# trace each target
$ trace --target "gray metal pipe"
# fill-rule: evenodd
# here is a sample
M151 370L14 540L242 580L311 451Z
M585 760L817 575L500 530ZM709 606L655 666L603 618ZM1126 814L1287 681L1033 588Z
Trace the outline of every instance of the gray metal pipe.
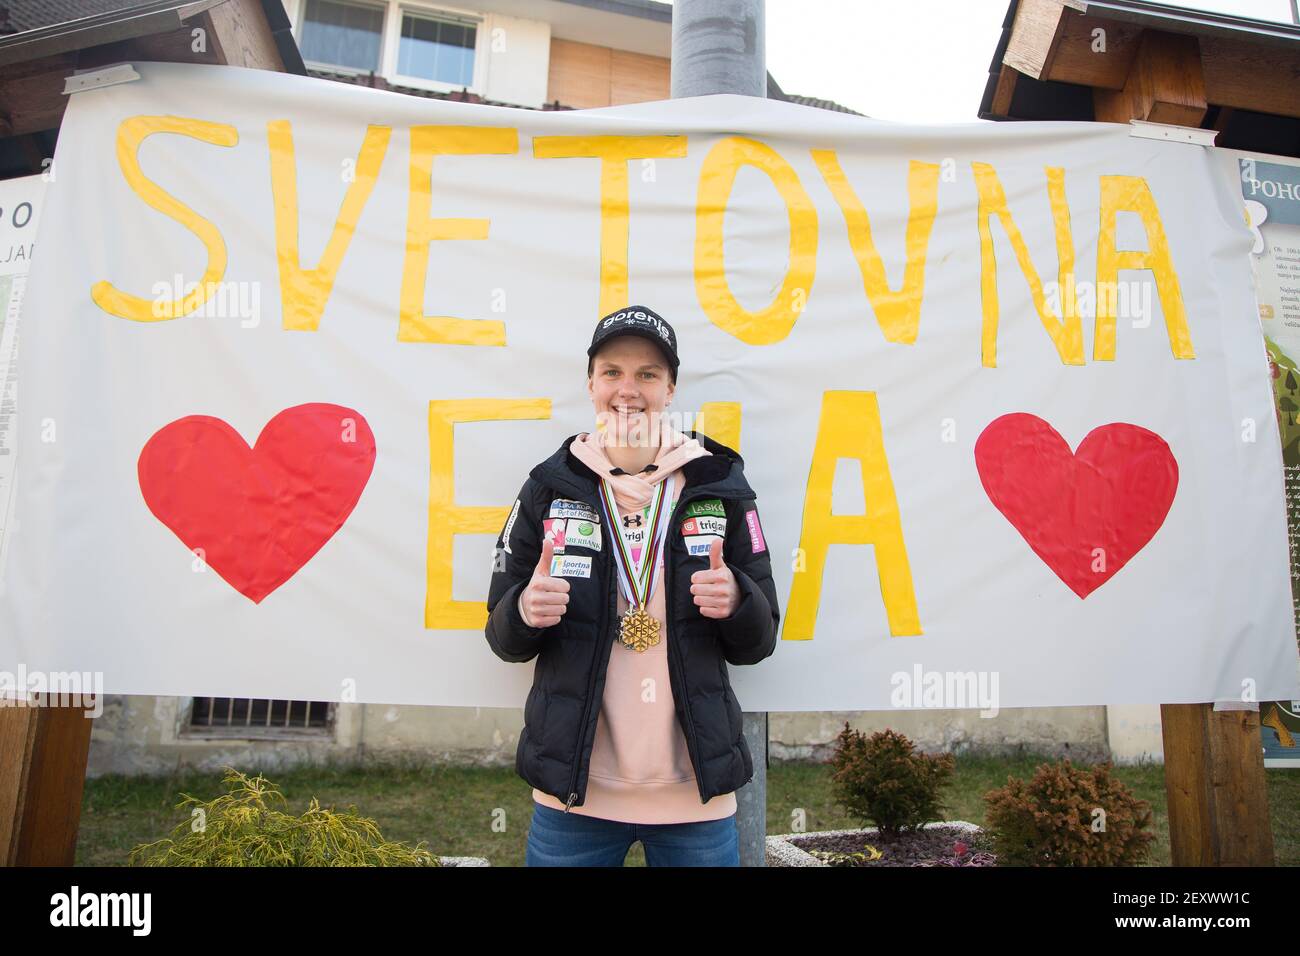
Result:
M765 34L764 0L676 0L673 7L671 66L671 98L727 93L766 97Z
M765 0L676 0L673 7L671 66L671 98L726 93L766 98L767 86L765 59ZM768 717L767 712L746 712L743 716L744 735L754 763L754 777L735 794L741 866L765 866Z

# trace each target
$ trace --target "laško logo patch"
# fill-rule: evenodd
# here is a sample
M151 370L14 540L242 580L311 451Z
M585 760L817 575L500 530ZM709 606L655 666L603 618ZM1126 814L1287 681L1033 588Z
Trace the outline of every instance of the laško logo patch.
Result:
M691 517L709 515L720 518L725 522L726 512L722 500L718 498L708 498L689 502L686 506L686 516Z

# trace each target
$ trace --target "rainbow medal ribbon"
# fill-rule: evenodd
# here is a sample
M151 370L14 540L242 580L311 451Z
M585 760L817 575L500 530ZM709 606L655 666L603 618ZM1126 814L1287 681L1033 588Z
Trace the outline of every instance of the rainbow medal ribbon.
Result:
M622 532L615 498L608 482L602 479L600 486L601 502L607 516L607 525L614 532L610 536L617 544L616 552L620 584L629 606L620 623L620 640L627 647L640 653L660 642L660 622L646 610L653 583L653 571L665 537L668 520L667 510L663 506L666 495L666 485L672 482L676 476L670 476L666 481L657 483L649 520L649 535L641 550L641 561L634 561Z

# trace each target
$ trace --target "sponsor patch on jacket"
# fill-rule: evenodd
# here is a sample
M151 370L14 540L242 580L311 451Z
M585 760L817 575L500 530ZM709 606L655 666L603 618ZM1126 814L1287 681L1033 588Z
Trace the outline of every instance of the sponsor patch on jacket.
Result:
M582 501L557 498L552 501L549 508L548 516L552 518L575 518L585 520L594 523L599 523L599 516L592 506Z
M686 506L686 516L693 517L707 515L725 519L726 513L722 500L718 498L709 498L689 502Z
M601 535L599 525L584 519L549 518L543 521L544 540L551 540L556 554L562 554L566 546L586 548L596 551L601 550Z
M550 575L554 577L575 577L590 578L591 574L592 558L572 555L555 555L552 560Z
M519 512L521 503L519 498L516 499L502 533L502 539L504 551L512 554L510 543L511 530Z
M684 540L688 554L695 556L709 556L713 541L718 540L718 536L714 535L700 535L696 536L687 536Z
M725 510L721 499L714 498L688 502L685 511L686 516L680 526L688 554L695 556L708 556L713 542L717 538L725 538L727 522Z
M543 543L549 540L553 545L556 553L562 553L565 541L564 535L566 519L547 518L543 522Z
M725 536L726 530L726 519L707 515L686 518L682 523L682 532L684 536L710 535Z
M746 510L745 517L751 540L752 553L756 554L764 552L767 548L758 515L756 510Z

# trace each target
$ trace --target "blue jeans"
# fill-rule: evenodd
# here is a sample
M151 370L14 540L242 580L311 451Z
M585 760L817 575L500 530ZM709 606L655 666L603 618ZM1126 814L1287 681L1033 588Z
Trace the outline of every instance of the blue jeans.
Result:
M735 815L716 820L674 824L634 824L564 812L534 802L526 850L526 866L623 866L626 854L634 842L641 841L648 866L738 867L740 863Z

